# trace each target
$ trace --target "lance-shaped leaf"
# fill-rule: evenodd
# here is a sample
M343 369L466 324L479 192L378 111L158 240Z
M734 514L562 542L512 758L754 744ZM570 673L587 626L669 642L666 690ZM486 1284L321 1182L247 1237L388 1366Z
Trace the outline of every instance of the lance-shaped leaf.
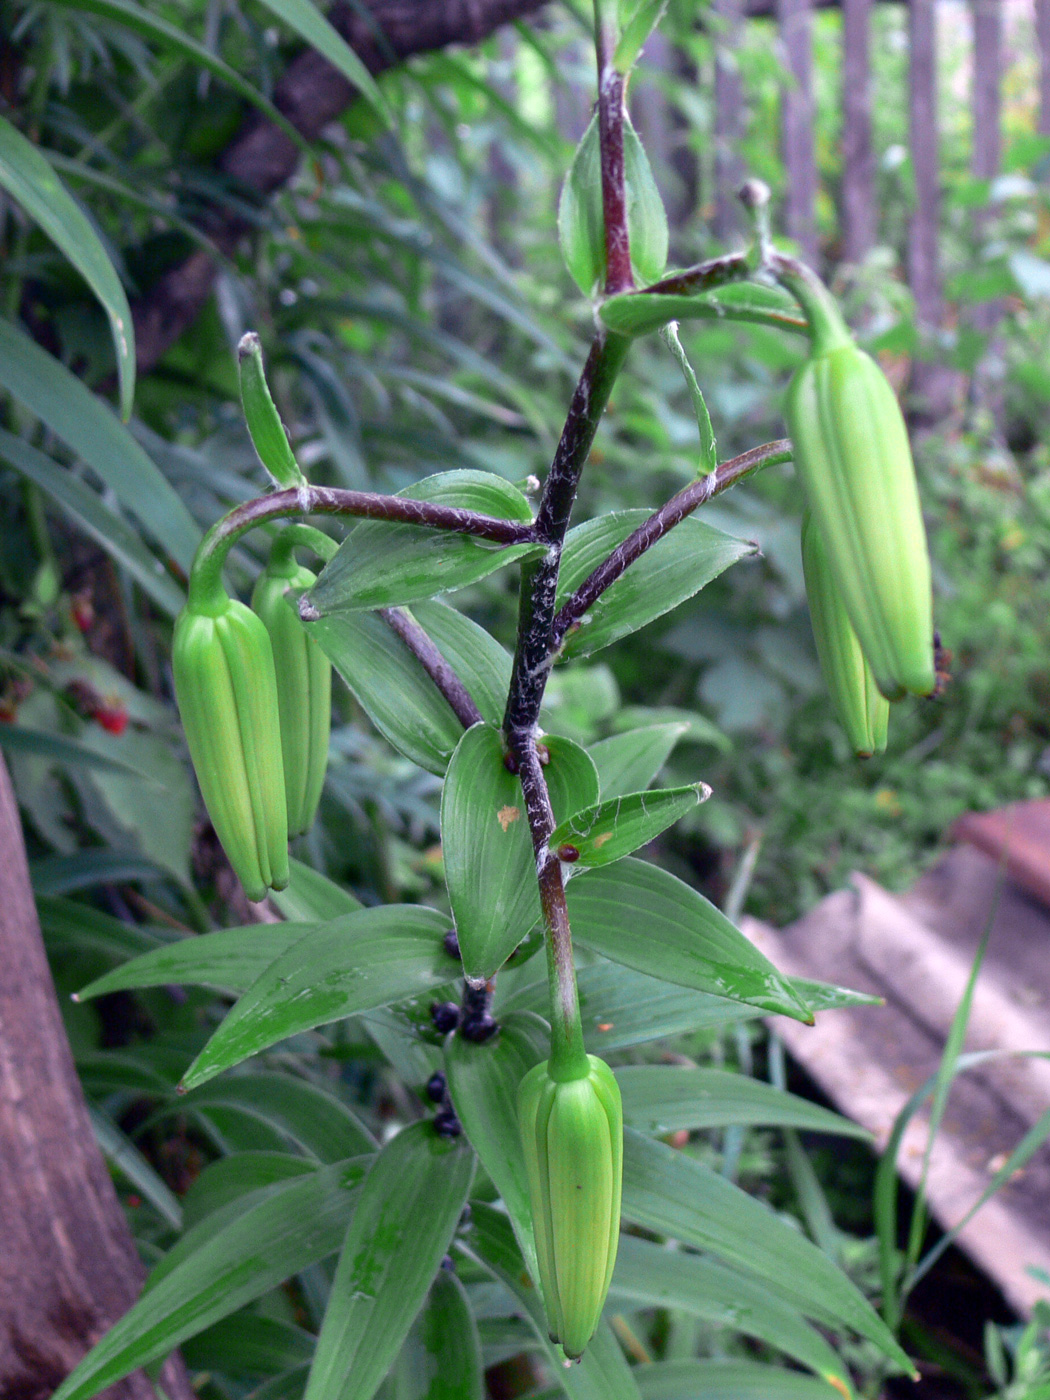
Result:
M272 396L266 379L260 342L257 334L250 332L242 337L238 347L238 362L241 397L246 424L260 462L278 488L298 486L306 481L292 450L286 430Z
M659 1244L624 1233L621 1238L610 1294L614 1300L645 1307L680 1309L707 1322L767 1343L802 1363L840 1388L848 1385L848 1373L840 1359L818 1331L805 1321L800 1312L754 1279L712 1259Z
M748 282L739 282L694 295L641 292L624 293L606 300L598 311L603 322L611 330L631 337L656 331L671 320L730 320L766 325L801 334L807 334L807 323L794 298L779 288Z
M0 384L59 436L97 474L118 500L185 570L189 569L201 533L181 498L132 435L106 405L72 373L11 323L0 319Z
M185 1074L181 1086L188 1090L284 1038L347 1016L425 993L449 980L450 960L442 942L449 921L437 912L420 906L392 905L360 909L307 934L267 968L234 1007Z
M442 775L463 733L462 724L415 656L378 614L366 612L340 612L306 623L308 633L317 641L379 732L402 754L429 772Z
M592 604L578 624L567 633L562 654L569 657L584 657L635 631L690 598L734 562L756 552L756 545L733 537L689 515L647 550ZM619 543L650 518L647 510L631 510L598 517L573 529L566 539L558 590L559 607Z
M752 1274L815 1320L848 1327L875 1344L891 1360L911 1373L910 1363L883 1321L839 1267L799 1231L704 1163L626 1128L624 1148L623 1214L638 1224L711 1253Z
M678 721L643 727L612 736L590 745L588 751L598 771L602 799L621 796L646 788L654 780L675 746L690 727L686 722Z
M186 1228L192 1229L208 1216L227 1209L234 1202L282 1183L315 1172L317 1168L316 1160L296 1154L274 1150L234 1151L208 1164L194 1180L182 1200Z
M643 1400L694 1400L699 1395L708 1400L837 1400L826 1381L756 1361L685 1358L644 1364L636 1368L635 1375ZM841 1395L844 1383L837 1379L833 1389Z
M294 858L289 858L290 878L288 886L283 891L271 891L270 898L286 920L292 922L325 923L361 907L361 902L347 890L313 868Z
M746 1002L761 1009L811 1023L813 1014L794 988L712 903L673 875L651 864L628 858L614 866L585 874L568 885L567 898L574 937L582 944L639 971L718 996Z
M607 1323L602 1320L578 1363L566 1367L563 1351L549 1341L547 1324L539 1292L526 1271L521 1254L506 1216L483 1202L471 1202L473 1227L460 1245L519 1300L539 1341L540 1349L546 1358L558 1383L571 1400L640 1400L633 1369L629 1367Z
M487 722L498 726L501 722L511 679L512 658L503 646L486 630L452 607L436 600L413 605L412 613L459 676Z
M481 1348L477 1325L464 1287L454 1272L441 1267L432 1285L424 1307L410 1333L400 1354L397 1371L398 1383L397 1400L484 1400L485 1390Z
M867 1130L848 1119L797 1096L743 1074L711 1068L670 1065L628 1065L614 1071L621 1091L625 1123L646 1133L662 1137L682 1129L720 1128L733 1124L782 1126L870 1139Z
M230 991L241 991L250 986L272 963L319 926L312 924L287 923L266 925L257 924L190 937L164 945L132 959L91 982L74 995L74 1001L84 1001L116 991L168 985L202 985Z
M516 1012L500 1018L500 1035L478 1045L453 1034L445 1044L445 1062L448 1085L454 1107L471 1144L504 1202L520 1247L533 1277L538 1277L527 1176L520 1146L517 1101L518 1089L526 1072L549 1054L549 1028L539 1015L530 1012Z
M320 616L344 609L370 609L411 603L473 583L539 547L531 544L499 545L484 539L443 529L366 519L352 530L307 596ZM532 511L525 496L501 477L478 471L454 471L427 478L401 491L402 496L526 524L532 521Z
M466 975L475 978L491 978L540 916L535 859L520 781L506 769L500 732L490 725L477 724L464 734L448 767L441 803L441 823L444 870ZM549 756L546 773L556 817L594 800L597 793L597 774L586 752L570 741L552 736L546 748Z
M373 77L363 62L312 0L262 0L267 8L281 19L340 72L372 106L374 111L390 124L389 110Z
M561 858L575 863L576 868L605 866L617 861L648 843L692 808L709 797L712 790L705 784L700 783L677 788L638 792L610 799L578 812L556 827L548 843L555 852L568 851Z
M83 1359L55 1393L54 1400L86 1400L136 1369L167 1355L174 1347L339 1248L370 1158L337 1163L262 1192L249 1203L236 1201L195 1228L157 1269L141 1298Z
M381 1151L367 1177L340 1256L307 1385L305 1400L371 1400L399 1349L450 1244L466 1200L474 1169L474 1157L465 1142L439 1138L430 1119L403 1130Z
M60 180L44 154L12 124L0 116L0 184L25 209L80 272L103 307L109 321L117 361L122 416L126 421L131 413L135 380L135 345L132 318L123 286L94 226Z

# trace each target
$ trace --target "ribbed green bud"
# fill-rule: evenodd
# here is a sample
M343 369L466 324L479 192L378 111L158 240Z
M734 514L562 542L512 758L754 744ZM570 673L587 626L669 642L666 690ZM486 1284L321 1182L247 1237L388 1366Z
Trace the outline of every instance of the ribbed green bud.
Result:
M910 446L900 406L883 372L871 357L856 346L829 294L810 273L806 279L778 274L802 300L809 319L813 353L793 378L787 395L786 415L798 471L844 604L879 690L890 700L907 692L926 696L934 690L931 572Z
M262 900L268 888L283 889L288 883L287 821L277 692L272 647L264 624L249 608L217 591L204 602L191 601L176 620L173 644L173 665L176 695L192 759L208 812L220 841L250 900Z
M868 757L885 749L890 703L879 693L829 568L825 549L818 530L807 511L802 524L802 557L812 627L820 665L832 702L854 750L859 756Z
M279 536L267 566L259 576L252 597L252 608L265 624L273 649L279 709L289 835L293 837L311 828L317 809L327 768L331 714L331 663L316 642L307 635L297 611L296 598L312 586L317 576L296 562L290 547L283 547Z
M619 1088L609 1067L596 1056L587 1055L587 1071L582 1077L560 1081L552 1077L549 1062L539 1063L521 1081L518 1098L520 1129L528 1179L542 1293L550 1334L571 1358L580 1357L596 1328L611 1281L618 1246L622 1175L622 1109Z

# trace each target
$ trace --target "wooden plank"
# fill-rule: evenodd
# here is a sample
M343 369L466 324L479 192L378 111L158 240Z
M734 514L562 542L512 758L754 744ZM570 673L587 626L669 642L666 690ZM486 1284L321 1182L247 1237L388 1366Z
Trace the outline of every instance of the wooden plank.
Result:
M871 15L873 0L843 0L843 47L842 70L843 97L842 254L847 262L859 264L874 245L877 235L877 214L875 188L875 161L872 140L872 86L870 52Z
M969 842L996 861L1001 861L1008 875L1050 909L1050 798L1013 803L991 812L965 814L953 825L951 833L956 840Z
M818 253L815 218L817 179L815 159L815 112L813 92L812 0L777 0L777 13L788 81L782 90L781 101L782 146L787 180L784 209L786 233L798 243L804 259L815 266Z
M1039 95L1038 132L1043 135L1050 135L1050 0L1035 0L1035 12L1037 45L1039 52Z

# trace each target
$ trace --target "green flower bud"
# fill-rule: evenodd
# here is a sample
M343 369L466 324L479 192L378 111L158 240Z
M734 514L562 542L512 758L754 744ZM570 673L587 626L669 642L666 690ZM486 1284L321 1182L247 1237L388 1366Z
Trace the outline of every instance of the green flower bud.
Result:
M890 703L879 693L829 568L822 539L808 511L802 522L802 558L813 633L822 672L835 710L856 753L864 758L885 749Z
M618 1246L622 1175L622 1109L619 1088L609 1067L596 1056L587 1055L587 1071L582 1077L560 1081L552 1077L549 1061L538 1064L522 1079L518 1096L519 1118L535 1234L541 1289L550 1333L569 1357L579 1358L596 1328L611 1281Z
M785 409L797 467L837 587L880 692L891 700L907 692L928 696L935 688L930 564L907 431L896 396L879 366L855 344L829 294L812 275L778 274L800 298L809 318L813 352L790 384Z
M264 624L250 609L219 591L204 601L196 600L192 599L176 620L173 644L173 666L176 695L191 755L206 806L221 843L250 900L261 900L268 888L283 889L288 882L287 822L277 692L272 647Z
M297 596L310 588L317 579L311 571L295 562L291 545L278 537L266 568L258 578L252 597L252 607L265 625L273 650L279 709L289 836L308 831L316 813L327 768L331 714L331 663L316 642L307 635L296 609Z

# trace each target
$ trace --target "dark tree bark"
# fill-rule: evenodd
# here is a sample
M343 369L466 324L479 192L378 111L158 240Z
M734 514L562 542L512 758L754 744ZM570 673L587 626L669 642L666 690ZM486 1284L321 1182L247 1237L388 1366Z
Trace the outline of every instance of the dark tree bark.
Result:
M46 1400L81 1357L136 1300L144 1272L88 1118L42 945L16 804L5 765L0 757L0 1087L0 1216L3 1237L0 1249L0 1394L7 1400ZM112 1400L153 1400L154 1388L141 1371L104 1392ZM184 1368L178 1359L168 1362L163 1379L172 1400L194 1400Z
M842 72L843 102L842 253L847 263L861 263L875 242L877 235L877 214L875 194L875 164L872 140L870 37L872 0L843 0L843 49Z
M919 330L929 336L940 328L943 318L943 298L938 244L940 220L939 159L939 130L937 104L935 0L909 0L909 134L915 186L915 203L909 232L908 267ZM937 418L946 410L949 393L947 376L940 365L918 360L913 369L912 388L924 416Z
M1036 37L1039 54L1039 97L1038 130L1041 135L1050 135L1050 0L1035 0Z
M787 71L791 80L782 93L782 141L787 180L785 207L785 224L787 235L796 240L806 261L815 265L818 251L815 222L817 182L815 159L812 34L812 0L777 0L777 12Z
M537 12L547 0L429 0L425 5L413 0L343 0L328 11L328 18L375 75L413 55L455 43L476 44L506 22ZM133 310L139 372L149 371L194 320L211 294L218 268L208 252L198 251L164 275ZM274 104L307 139L313 139L352 102L356 89L316 51L306 50L291 63L274 91ZM254 114L218 162L220 171L257 195L268 196L287 182L296 170L300 154L290 138L263 118ZM249 226L226 210L216 214L207 232L220 249L230 253Z
M741 208L736 194L745 176L739 151L744 128L743 91L736 55L741 46L743 34L743 18L741 0L714 0L713 8L717 29L714 36L715 71L714 76L714 134L715 138L714 167L715 196L714 231L719 240L727 241L742 229Z

